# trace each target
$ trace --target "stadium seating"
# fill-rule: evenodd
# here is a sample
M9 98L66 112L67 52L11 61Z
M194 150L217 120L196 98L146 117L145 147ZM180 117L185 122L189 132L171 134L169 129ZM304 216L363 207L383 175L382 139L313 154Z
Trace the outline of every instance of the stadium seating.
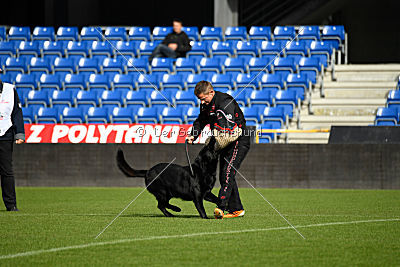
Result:
M389 107L385 108L378 108L375 121L375 125L381 126L396 126L399 121L399 111L397 108L393 107Z
M249 31L249 39L252 40L272 40L271 28L267 26L262 27L256 26L252 26Z
M128 40L136 40L151 41L152 38L150 32L150 28L148 27L130 27L128 33Z
M56 40L66 40L77 41L79 40L79 36L78 29L77 27L59 27L57 31Z
M201 31L201 40L210 40L223 41L222 30L220 27L203 27Z
M153 32L153 39L156 40L163 40L168 34L172 32L172 27L168 26L166 27L154 27Z

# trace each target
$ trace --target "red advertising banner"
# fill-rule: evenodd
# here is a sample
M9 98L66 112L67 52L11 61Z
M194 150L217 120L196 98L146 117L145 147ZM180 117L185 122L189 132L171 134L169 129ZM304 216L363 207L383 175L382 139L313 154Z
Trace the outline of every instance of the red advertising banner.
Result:
M167 144L184 143L188 132L192 129L192 125L148 124L25 124L26 142L29 143L162 143ZM212 133L207 125L195 143L204 143L207 138Z

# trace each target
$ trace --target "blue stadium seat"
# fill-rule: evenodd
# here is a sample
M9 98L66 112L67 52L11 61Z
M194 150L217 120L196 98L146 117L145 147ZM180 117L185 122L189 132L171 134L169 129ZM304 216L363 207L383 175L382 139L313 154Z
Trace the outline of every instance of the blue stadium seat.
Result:
M185 122L185 118L184 111L182 107L175 107L177 108L170 107L166 107L162 109L161 114L162 123L165 124L182 124Z
M84 90L87 86L85 78L85 76L81 74L67 74L64 79L64 88L79 88L80 90Z
M397 108L393 107L379 107L376 114L375 125L381 125L378 123L385 122L393 122L393 125L397 125L397 122L398 124L400 118L399 115L399 111Z
M81 30L80 36L81 40L91 40L100 41L103 39L100 27L92 27L83 27Z
M200 71L204 74L209 73L213 74L216 73L221 73L222 71L222 67L219 59L211 58L202 58L199 63Z
M297 67L294 62L295 61L291 58L276 58L273 63L273 69L274 73L279 73L284 75L296 72L297 71Z
M197 41L199 40L199 32L198 27L183 27L182 29L188 36L190 40Z
M181 90L183 90L185 88L185 84L182 75L177 74L173 75L168 74L164 74L161 79L161 81L163 89L170 87L178 88Z
M153 30L153 39L156 40L163 40L168 34L172 32L172 27L168 26L155 26Z
M22 111L23 115L24 123L28 123L31 124L36 122L36 117L33 111L33 108L31 107L22 107Z
M8 33L8 40L17 40L30 41L31 39L30 27L21 27L11 26Z
M284 47L284 45L281 41L277 40L279 41L263 41L261 44L260 52L261 56L266 55L271 55L278 56L281 54Z
M136 82L136 87L137 89L142 88L152 88L156 87L158 90L160 86L159 85L158 75L148 74L140 74Z
M253 26L250 28L249 35L249 39L252 40L272 40L271 28L268 26Z
M28 95L27 98L27 104L30 105L38 105L46 107L49 107L51 104L51 100L49 97L48 93L45 91L37 91L31 90Z
M306 94L309 93L311 94L311 84L306 74L289 74L286 79L286 86L288 90L292 90L296 91L296 96L302 100L305 100Z
M71 107L75 105L75 99L73 96L71 91L59 91L57 90L53 92L52 97L52 103L53 107Z
M96 74L100 72L101 70L100 66L97 59L89 58L81 58L78 63L78 72L80 73L85 72L96 73Z
M125 27L107 27L104 35L108 40L113 40L124 41L127 39L126 36L126 31Z
M206 81L208 80L208 76L204 74L189 74L186 79L186 83L188 88L195 87L198 82L202 81Z
M259 91L253 90L253 91L249 93L249 105L253 107L263 108L271 106L274 102L274 97L272 96L270 91Z
M239 40L243 41L247 40L247 32L246 27L242 26L239 26L233 27L230 26L226 28L225 33L225 40L230 40L234 39L235 40Z
M184 74L196 73L198 72L198 68L195 60L191 58L178 58L175 63L175 69L177 73L186 73Z
M255 57L259 54L257 46L255 42L251 42L239 41L236 45L236 54L239 55L251 55L251 56Z
M226 88L231 91L234 85L232 78L233 77L229 74L215 74L211 77L211 81L215 89L224 88ZM230 58L226 59L229 60L229 59Z
M279 134L274 133L270 133L262 132L261 130L259 137L259 143L269 143L276 142L276 136ZM259 127L260 130L279 129L280 129L280 122L268 122L268 121L266 122L261 124Z
M299 73L302 74L306 74L311 82L314 84L317 82L317 78L319 74L323 68L321 62L320 64L319 58L308 58L304 57L300 59L298 67L299 67Z
M227 58L224 62L224 67L225 73L230 74L236 74L243 73L247 73L247 68L243 59L241 58Z
M57 108L44 107L40 107L37 113L36 122L39 123L48 123L50 122L55 124L60 122L60 117Z
M112 57L113 53L113 49L109 42L108 41L100 42L94 41L92 44L91 51L91 55L104 55L108 57Z
M199 108L195 107L189 107L187 111L186 112L186 122L187 124L191 124L196 120L198 116L200 111L199 112Z
M148 60L144 58L128 58L128 62L127 63L124 59L123 63L126 64L126 68L127 72L131 72L136 73L140 72L141 73L149 73L150 71Z
M111 73L118 74L122 74L126 71L125 70L123 62L123 59L119 58L105 58L102 64L102 68L104 73L113 74Z
M49 41L45 41L43 45L42 56L47 55L55 55L61 57L65 56L66 47L64 43L62 41L54 42Z
M99 74L92 74L89 76L88 85L89 90L95 88L103 88L106 90L110 90L111 88L111 81L110 81L108 76L107 75Z
M76 108L64 108L62 112L62 122L65 123L74 123L81 124L86 122L86 117L82 108L78 107Z
M10 74L0 74L0 80L4 82L11 83L11 84L15 81L15 77L16 77L18 74L14 76L13 76Z
M6 28L4 26L0 26L0 41L6 41Z
M322 41L321 42L317 41L313 41L310 46L310 55L313 57L318 57L323 65L326 67L331 64L330 61L333 50L330 44L327 43Z
M144 107L148 105L149 103L148 95L145 91L141 90L143 91L129 91L127 95L126 96L125 102L126 106L135 106L140 105Z
M400 104L400 91L398 90L391 90L388 95L387 99L387 103L390 105L391 104Z
M276 26L274 30L274 39L277 40L291 40L295 37L296 33L295 32L295 28L292 26Z
M241 91L244 90L256 90L258 87L259 89L259 77L262 75L260 75L257 77L256 75L244 74L240 74L236 77L236 81L235 79L237 89Z
M175 96L175 102L177 106L184 105L188 105L197 106L199 102L199 101L192 91L178 91Z
M19 58L21 55L32 55L36 57L38 57L42 54L41 53L38 42L30 42L22 41L19 46L18 49L18 54Z
M324 40L333 40L335 43L335 47L338 48L343 41L344 43L345 37L345 33L344 26L340 25L335 25L333 26L329 25L323 27L321 39Z
M242 109L243 113L246 120L247 121L253 121L257 124L261 122L262 120L261 113L260 113L258 108L256 107L245 107L243 108Z
M87 116L87 122L90 123L109 123L110 120L107 108L99 107L91 107L88 109Z
M297 96L295 91L287 90L281 90L277 92L276 91L275 100L275 106L284 108L284 112L290 117L288 118L293 118L296 108L300 106L300 102Z
M75 73L76 69L75 61L69 58L63 58L59 57L57 58L56 58L53 65L54 73L63 73L68 74L68 73L72 74Z
M187 57L198 56L202 56L206 57L210 56L210 47L208 43L204 42L194 42L190 51L188 52L187 53Z
M202 28L201 33L201 40L212 40L221 41L223 40L222 31L221 27L210 27L206 26Z
M151 68L153 73L157 72L158 73L164 74L165 73L169 73L173 72L173 61L175 61L171 58L154 58L151 63Z
M259 58L255 57L251 58L248 64L248 69L250 74L256 75L260 73L261 72L265 73L271 71L272 68L271 68L274 58L274 56L265 56L261 58Z
M92 91L86 91L83 90L79 91L76 98L76 102L77 106L81 106L82 107L86 106L95 107L99 105L99 99L96 93Z
M141 43L139 47L139 52L140 56L149 55L151 55L153 51L158 45L160 43L154 42L141 42Z
M110 115L111 115L111 122L114 123L124 123L131 124L135 122L135 115L136 111L134 108L130 107L122 108L117 107L113 108Z
M234 52L235 52L233 47L227 42L213 42L211 46L212 53L213 57L217 55L226 55L229 57L233 56Z
M288 55L300 55L304 57L309 55L309 50L305 42L292 42L288 44L285 49L285 54Z
M116 50L114 50L114 54L119 56L122 55L126 56L127 58L130 57L136 57L134 56L138 53L137 51L139 47L139 45L137 45L137 42L131 41L130 42L118 41L116 44ZM123 56L122 58L124 58Z
M84 57L88 57L90 54L90 49L87 42L80 42L70 41L67 46L67 53L68 57L71 57L73 55L79 55Z
M52 72L53 71L52 66L52 65L49 59L43 58L33 57L30 61L29 68L29 72L32 74L48 74Z
M284 112L284 109L281 107L266 107L262 112L262 123L268 122L272 124L274 128L275 129L279 129L283 128L286 124L287 117Z
M0 42L0 55L5 55L12 56L16 54L17 48L15 46L13 42Z
M55 34L54 27L40 27L38 26L34 28L32 35L32 40L43 40L54 41L55 39Z
M28 71L28 67L24 59L8 57L6 61L4 66L5 68L5 73L12 73L10 72L19 73L27 73Z
M156 107L152 107L144 108L146 107L142 107L138 109L136 116L136 123L158 123L159 121L159 115L158 108Z
M16 91L20 101L21 107L25 107L26 105L26 101L28 93L29 95L30 89L28 88L17 88Z
M261 88L277 88L275 89L280 90L284 89L285 85L284 81L281 75L279 74L263 74L260 81L261 83Z
M31 90L35 90L38 86L38 80L35 74L18 74L15 79L15 85L16 89L23 88L30 88Z
M250 92L251 91L242 90L244 91L240 90L233 91L229 90L231 91L225 92L227 93L234 97L235 101L239 104L240 107L244 107L248 105L248 96Z
M54 88L58 90L61 90L62 86L62 82L60 76L56 74L42 74L39 81L40 81L39 85L41 89L46 88Z
M102 107L111 107L109 106L117 107L121 107L123 104L123 99L122 95L120 91L104 91L101 96L101 101Z
M170 92L166 91L158 91L154 90L150 95L150 102L151 106L156 107L166 107L173 106L174 101L173 97Z
M316 41L320 40L320 35L319 26L303 26L299 28L298 37L299 40L306 39L314 40Z
M243 60L246 66L248 65L251 59L252 58L253 58L251 55L241 54L236 56L238 57L236 58L239 58Z
M128 36L128 40L136 40L151 41L150 27L130 27L129 29Z
M118 74L114 76L113 81L113 87L116 88L128 88L129 90L133 90L135 87L135 75L131 74L122 75Z
M78 41L79 39L78 27L69 27L61 26L63 27L59 27L57 31L57 35L56 37L57 41L60 40L65 40Z

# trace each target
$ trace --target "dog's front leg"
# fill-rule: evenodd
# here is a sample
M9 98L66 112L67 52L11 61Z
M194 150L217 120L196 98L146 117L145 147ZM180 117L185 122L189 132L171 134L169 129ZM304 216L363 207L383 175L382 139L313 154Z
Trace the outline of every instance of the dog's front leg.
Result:
M204 219L208 219L207 215L205 211L203 203L203 199L200 193L196 193L193 201L197 210L202 218Z
M211 202L218 205L219 203L219 198L216 196L210 191L211 192L206 193L206 196L205 194L204 200Z

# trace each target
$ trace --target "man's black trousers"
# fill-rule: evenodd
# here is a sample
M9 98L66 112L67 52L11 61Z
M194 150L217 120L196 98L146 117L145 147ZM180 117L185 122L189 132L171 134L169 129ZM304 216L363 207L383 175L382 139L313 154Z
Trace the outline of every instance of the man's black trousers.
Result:
M242 210L243 208L240 198L238 189L235 177L236 175L236 170L239 170L241 164L247 154L250 147L250 137L243 135L223 149L220 154L220 172L219 179L221 186L218 197L220 201L219 208L231 212Z
M13 141L11 140L4 141L0 139L0 169L1 181L2 195L4 203L7 209L11 209L12 207L16 206L16 202L15 183L12 164Z

